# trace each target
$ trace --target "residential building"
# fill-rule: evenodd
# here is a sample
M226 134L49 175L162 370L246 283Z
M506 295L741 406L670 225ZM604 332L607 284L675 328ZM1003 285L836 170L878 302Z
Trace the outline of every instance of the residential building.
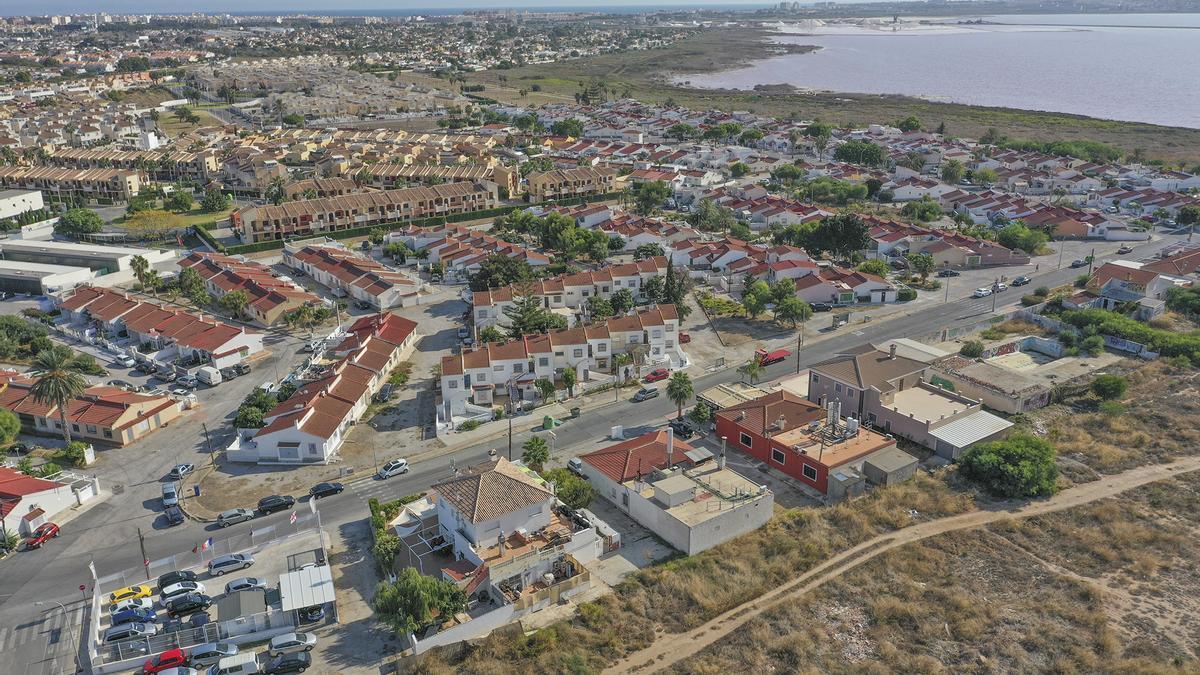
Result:
M58 516L65 510L81 505L99 492L98 479L79 480L61 476L51 479L32 477L12 468L0 466L0 534L11 533L27 537L42 524L59 520Z
M40 191L50 196L52 202L62 199L79 200L94 204L123 204L139 194L140 182L137 172L115 169L72 169L49 167L0 166L0 188Z
M125 446L144 437L180 417L182 413L179 403L170 397L129 392L118 387L92 386L65 405L66 419L73 439L105 445ZM26 432L47 435L62 435L62 424L59 407L36 401L31 390L37 380L12 371L0 372L0 382L5 386L0 392L0 407L11 411L19 417Z
M276 277L268 267L259 263L215 253L193 252L179 262L181 268L194 270L203 281L207 292L217 299L234 292L244 292L249 300L245 312L252 323L261 326L269 326L280 322L285 314L305 304L321 305L322 299L291 282Z
M613 192L618 170L606 167L580 167L569 169L557 169L545 172L533 172L527 177L529 200L533 202L542 202L559 199L593 195L607 194Z
M401 242L411 249L425 254L427 262L441 265L446 277L461 280L478 270L490 256L502 256L521 260L536 268L551 265L551 258L547 255L503 240L488 233L458 225L447 225L441 227L427 228L412 226L389 233L384 240L388 243Z
M770 490L727 468L724 456L714 460L708 451L674 439L672 430L654 431L581 456L582 472L598 494L676 549L688 555L694 555L756 529L767 523L773 512L774 496Z
M13 219L25 213L42 210L44 205L41 191L15 189L17 190L0 190L0 220Z
M332 240L311 240L284 244L283 259L285 264L310 276L316 281L329 288L334 295L364 302L377 309L383 310L417 304L421 284L407 275L370 258L358 255Z

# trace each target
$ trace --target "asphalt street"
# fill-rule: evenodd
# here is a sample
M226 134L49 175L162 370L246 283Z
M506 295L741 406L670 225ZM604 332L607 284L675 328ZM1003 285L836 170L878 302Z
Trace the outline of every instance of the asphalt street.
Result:
M286 526L289 512L273 514L223 530L211 525L191 521L173 528L166 527L158 513L149 509L160 478L179 450L162 447L153 461L134 460L125 469L130 479L126 491L86 511L63 528L63 534L40 551L22 552L0 563L0 673L69 673L73 650L81 635L82 599L79 585L92 585L87 563L94 561L100 575L140 568L143 558L137 537L139 528L145 536L145 557L153 560L188 551L210 536L217 540L269 525ZM838 336L812 344L783 362L768 367L761 380L777 378L830 357L842 349L868 342L928 334L936 330L976 324L993 311L1007 311L1018 305L1024 288L1004 290L997 298L967 298L923 307L911 314L841 329ZM369 497L386 500L425 490L434 483L454 475L452 469L484 461L492 447L507 455L508 441L502 438L418 462L409 474L384 481L363 479L348 483L345 493L319 501L322 524L331 533L342 524L366 518ZM623 425L627 436L662 425L675 411L675 405L662 396L636 405L612 405L592 410L556 429L554 461L559 463L608 434L612 426ZM735 363L725 369L693 376L694 389L698 392L715 385L740 379ZM1066 284L1086 270L1064 268L1035 274L1030 288ZM512 444L516 456L540 416L517 417ZM1164 245L1162 239L1138 246L1133 257L1144 257ZM204 445L198 422L188 426L192 445ZM396 448L393 454L404 455L416 449ZM635 389L620 390L626 401Z

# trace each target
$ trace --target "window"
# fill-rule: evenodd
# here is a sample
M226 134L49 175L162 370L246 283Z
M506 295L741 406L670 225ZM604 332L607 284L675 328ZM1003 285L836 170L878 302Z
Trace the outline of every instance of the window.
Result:
M493 366L493 371L496 372L503 372L504 368L500 365L495 365L497 366Z
M812 373L812 384L816 384L820 382L820 377L817 373Z
M523 363L515 363L513 369L515 374L520 374L524 372L524 368L525 364Z
M772 448L771 459L775 462L781 465L785 463L786 456L784 452L776 448Z
M583 351L581 348L577 348L573 350L573 357L576 358L581 358L583 355Z
M487 377L486 373L480 373L478 376L477 381L481 383L487 382Z
M810 465L804 464L802 468L802 473L805 478L813 481L817 480L817 470Z
M105 428L103 431L103 436L106 438L110 439L113 437L111 429Z
M538 363L540 367L547 367L549 363L549 359L546 357L540 357Z
M458 388L458 384L457 380L452 380L448 383L450 389L456 389Z
M742 432L740 435L739 440L742 445L748 448L752 447L752 439L750 435L746 433Z
M654 339L658 339L662 337L662 331L657 329L651 332L652 336Z
M840 394L841 392L842 394L842 384L840 383L836 383L835 386L835 392Z
M94 425L86 425L86 429L87 433L92 434L98 433L97 432L97 427Z
M603 343L599 343L596 347L596 351L599 353L606 353L607 351L607 345Z
M854 397L855 391L847 386L846 392L847 396L847 398L852 398Z
M72 423L71 426L72 427L72 431L77 432L81 431L80 430L80 426L76 423Z

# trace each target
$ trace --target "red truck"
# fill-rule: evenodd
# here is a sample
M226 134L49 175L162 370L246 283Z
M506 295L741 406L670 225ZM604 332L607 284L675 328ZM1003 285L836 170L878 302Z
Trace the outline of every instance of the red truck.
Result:
M783 349L779 349L770 351L760 348L755 351L755 356L760 366L766 366L783 361L791 355L790 351Z

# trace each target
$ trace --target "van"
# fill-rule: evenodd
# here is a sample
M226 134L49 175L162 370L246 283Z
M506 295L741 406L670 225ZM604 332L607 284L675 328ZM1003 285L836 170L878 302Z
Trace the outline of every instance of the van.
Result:
M260 672L258 662L255 653L251 652L246 652L223 658L217 663L216 667L209 670L207 675L240 675Z
M210 366L205 366L198 369L196 373L196 378L201 382L210 386L216 386L222 382L222 376L220 372L217 368Z
M137 361L133 358L127 355L116 356L113 362L117 365L126 368L131 368L137 365Z

